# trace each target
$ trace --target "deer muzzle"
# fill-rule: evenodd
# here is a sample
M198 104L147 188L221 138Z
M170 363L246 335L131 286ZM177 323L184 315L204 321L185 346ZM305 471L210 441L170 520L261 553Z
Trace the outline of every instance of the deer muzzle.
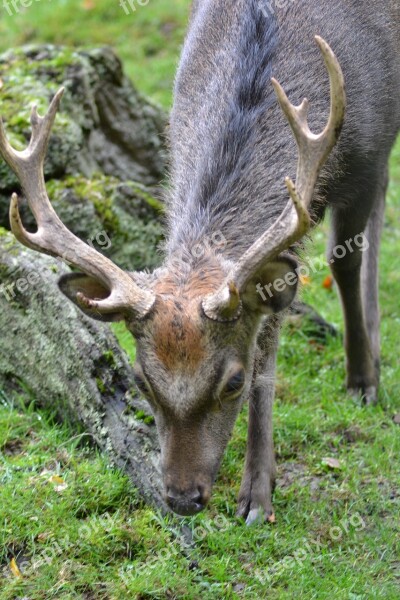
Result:
M165 498L168 505L174 512L182 516L190 516L196 514L205 508L209 496L205 494L201 486L194 487L187 490L180 490L172 486L166 487Z

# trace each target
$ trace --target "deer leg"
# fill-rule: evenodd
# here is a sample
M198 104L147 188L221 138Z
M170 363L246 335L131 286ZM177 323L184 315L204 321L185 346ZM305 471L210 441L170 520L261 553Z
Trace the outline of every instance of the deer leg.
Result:
M352 207L333 207L332 214L332 229L329 247L328 257L334 277L338 286L343 309L345 325L345 341L347 376L347 387L350 393L355 396L361 395L366 405L377 402L378 380L374 364L374 358L368 330L364 306L361 276L363 257L369 243L366 233L375 194L369 198L363 198L363 202L354 203L357 209L352 211ZM372 261L374 252L370 254Z
M361 275L363 303L366 325L369 336L370 344L374 365L377 382L379 383L380 373L380 323L379 300L379 272L378 267L381 236L383 225L385 205L385 200L388 183L388 169L387 167L379 187L377 195L376 202L370 215L366 231L366 236L369 245L368 249L364 252L362 264Z
M277 315L269 319L259 337L260 359L256 367L250 398L247 448L244 473L238 498L238 506L237 515L245 518L248 525L256 521L263 520L271 521L273 517L272 494L274 486L276 473L273 439L272 412L275 389L275 378L276 358L279 339L280 319Z

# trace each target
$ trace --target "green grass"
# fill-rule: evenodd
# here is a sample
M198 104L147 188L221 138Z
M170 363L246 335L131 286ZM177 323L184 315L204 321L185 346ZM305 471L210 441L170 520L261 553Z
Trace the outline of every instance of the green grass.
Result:
M366 600L399 598L400 577L400 462L400 431L391 418L400 411L400 373L398 357L400 277L398 266L400 251L400 143L394 152L381 260L382 344L382 381L380 405L363 409L344 392L344 359L340 339L331 338L324 344L314 342L304 330L287 324L281 342L274 420L279 479L274 501L278 523L248 528L235 518L235 500L239 489L246 437L246 408L241 415L225 457L209 509L192 519L164 518L140 503L140 499L123 474L111 468L106 459L95 450L81 433L55 423L52 416L30 405L25 409L8 397L0 399L0 600L23 598L34 600L107 599L202 599L237 598ZM173 73L187 13L187 0L152 0L128 18L114 0L100 0L93 11L84 11L79 1L50 3L42 0L19 15L0 20L0 44L4 47L25 41L45 41L74 44L114 44L140 88L168 106ZM314 274L302 297L342 330L342 318L335 291L323 288L327 268ZM313 257L324 253L326 230L325 225L314 234ZM121 343L134 359L134 348L128 335L117 327ZM327 457L340 460L340 469L330 469L323 461ZM23 575L12 569L14 557Z

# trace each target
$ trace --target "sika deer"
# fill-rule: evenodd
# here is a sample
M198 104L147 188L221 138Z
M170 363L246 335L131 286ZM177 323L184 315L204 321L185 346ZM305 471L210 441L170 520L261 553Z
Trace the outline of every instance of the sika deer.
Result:
M292 302L297 288L297 259L293 247L309 231L310 223L321 219L328 204L332 213L332 249L366 230L370 248L364 255L359 248L332 264L345 314L348 387L369 402L376 402L379 374L379 328L377 290L377 263L388 157L400 125L399 14L394 2L341 0L334 3L280 2L272 11L256 0L195 0L176 82L170 132L171 152L171 189L168 200L169 229L164 262L153 274L125 272L70 233L54 213L45 190L43 163L52 124L61 98L59 91L43 119L33 110L31 143L25 152L13 151L0 128L0 148L3 156L18 177L38 224L38 233L28 233L21 224L16 194L11 200L10 219L13 232L21 242L36 250L63 257L84 272L61 278L60 289L86 313L101 320L124 320L137 341L136 383L153 408L159 434L166 500L174 511L184 515L196 513L207 505L220 462L242 404L250 397L249 436L245 470L237 510L250 523L261 514L271 520L273 512L271 497L275 473L272 431L275 362L281 314ZM307 122L308 101L295 108L272 75L279 79L295 103L307 94L311 101L310 128L323 133L312 134ZM321 37L316 38L328 71L331 91L313 36L318 33L328 40L335 53ZM342 68L347 90L348 108L341 138L332 153L343 124L346 104ZM203 243L217 235L223 235L224 246ZM296 139L299 155L296 174ZM330 109L328 124L322 127Z

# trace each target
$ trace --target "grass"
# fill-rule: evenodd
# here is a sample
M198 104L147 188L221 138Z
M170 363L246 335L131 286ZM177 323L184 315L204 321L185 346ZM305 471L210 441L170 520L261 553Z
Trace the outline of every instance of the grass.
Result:
M246 408L241 415L225 457L208 511L191 519L164 518L143 505L123 473L111 468L106 459L90 446L86 436L54 422L53 416L37 409L33 402L24 408L15 399L0 397L0 600L143 599L207 599L237 598L366 600L399 598L400 575L400 462L400 431L391 418L400 411L400 372L398 359L400 276L397 264L400 253L400 143L392 156L392 168L381 260L382 346L383 355L381 401L377 407L362 408L344 394L344 356L340 338L330 338L324 343L316 342L305 330L289 324L284 329L280 351L274 420L279 477L275 498L277 524L246 528L234 515L246 441ZM93 3L76 1L51 3L42 0L19 14L0 20L1 46L36 40L74 44L114 44L140 88L168 106L175 63L187 13L187 1L152 0L129 17L111 0ZM342 318L335 292L322 286L328 269L316 273L305 288L302 296L342 331ZM319 256L325 251L326 225L315 233L312 255ZM134 347L128 336L118 329L122 345L134 358ZM329 468L326 458L339 460Z

